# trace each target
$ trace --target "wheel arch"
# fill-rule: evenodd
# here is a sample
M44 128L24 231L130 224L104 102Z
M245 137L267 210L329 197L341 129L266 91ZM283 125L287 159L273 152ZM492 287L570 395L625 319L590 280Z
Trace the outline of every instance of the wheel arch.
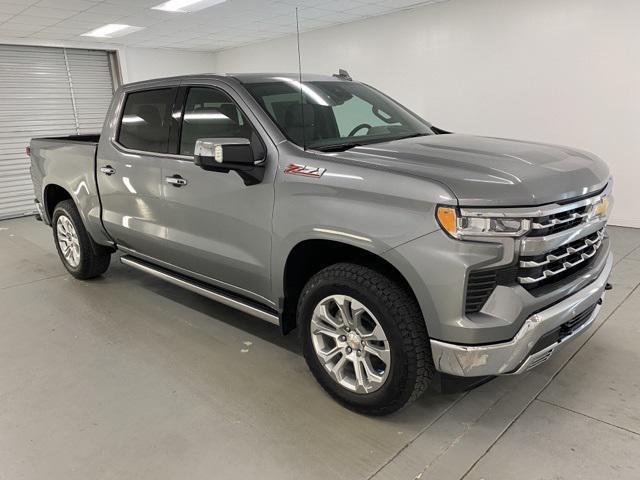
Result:
M56 183L48 183L43 190L43 210L46 218L44 222L53 227L53 216L56 206L61 202L67 200L71 200L79 213L80 219L91 241L90 244L92 251L97 254L102 254L115 251L115 248L109 245L104 245L96 242L94 238L93 233L88 227L88 221L82 208L80 208L79 201L65 188Z
M77 203L73 198L69 191L60 185L53 183L45 185L43 192L43 201L44 211L47 218L47 223L51 224L53 217L53 213L56 205L62 201L69 199L73 200L77 208Z
M282 278L282 296L280 300L281 327L284 334L288 333L296 327L296 310L299 297L306 283L315 273L332 264L343 262L352 263L372 268L395 281L404 287L416 301L420 305L413 289L408 281L396 266L376 253L358 246L334 240L324 239L306 239L298 243L290 250L285 262Z

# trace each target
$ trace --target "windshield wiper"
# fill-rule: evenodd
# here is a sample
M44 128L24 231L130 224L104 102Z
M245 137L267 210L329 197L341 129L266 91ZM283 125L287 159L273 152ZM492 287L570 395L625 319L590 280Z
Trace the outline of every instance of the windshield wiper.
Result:
M309 148L320 151L325 152L334 152L345 151L355 147L363 145L359 143L343 143L341 144L336 144L328 145L313 147L309 147Z
M334 152L345 151L355 147L372 144L378 143L382 143L399 140L430 135L427 133L416 133L408 135L399 137L383 138L371 140L364 142L359 143L353 142L348 142L339 144L335 144L315 146L309 146L308 148L324 152Z

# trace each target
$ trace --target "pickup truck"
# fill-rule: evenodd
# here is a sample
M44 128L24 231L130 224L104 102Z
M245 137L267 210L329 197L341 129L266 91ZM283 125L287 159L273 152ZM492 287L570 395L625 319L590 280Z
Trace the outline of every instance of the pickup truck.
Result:
M284 334L298 329L306 362L323 389L346 407L372 416L390 413L413 401L433 383L458 380L471 386L494 376L526 373L590 328L598 313L613 265L606 225L612 206L612 179L605 163L590 153L566 147L453 133L439 129L371 86L354 81L344 72L334 76L275 74L198 75L153 80L125 85L115 93L101 135L33 139L29 147L38 214L51 229L63 266L78 280L103 275L116 251L122 263L279 326Z

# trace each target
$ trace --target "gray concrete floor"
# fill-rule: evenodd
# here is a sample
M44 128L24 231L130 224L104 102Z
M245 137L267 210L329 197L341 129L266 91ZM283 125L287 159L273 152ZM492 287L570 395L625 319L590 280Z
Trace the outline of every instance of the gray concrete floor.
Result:
M276 328L114 262L104 278L87 282L72 280L60 264L54 249L49 228L29 218L0 222L0 479L94 480L99 479L364 479L571 479L640 479L640 230L610 227L617 261L612 278L615 289L608 294L595 328L545 364L524 376L497 379L466 394L448 395L426 394L413 406L387 418L365 418L342 408L326 396L308 372L294 336L282 338Z

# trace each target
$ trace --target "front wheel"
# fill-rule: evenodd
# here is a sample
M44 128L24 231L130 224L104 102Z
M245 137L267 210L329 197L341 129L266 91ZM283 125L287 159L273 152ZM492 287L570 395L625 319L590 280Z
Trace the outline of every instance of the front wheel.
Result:
M342 404L358 412L373 415L384 415L397 410L417 399L428 386L435 373L425 324L416 300L405 287L376 271L360 265L341 263L325 268L310 279L301 295L298 306L298 320L301 330L304 355L310 370L326 391Z
M54 239L57 250L64 266L77 279L88 279L96 277L107 271L110 261L110 252L102 246L95 244L86 230L76 206L72 200L64 200L55 207L52 220Z

